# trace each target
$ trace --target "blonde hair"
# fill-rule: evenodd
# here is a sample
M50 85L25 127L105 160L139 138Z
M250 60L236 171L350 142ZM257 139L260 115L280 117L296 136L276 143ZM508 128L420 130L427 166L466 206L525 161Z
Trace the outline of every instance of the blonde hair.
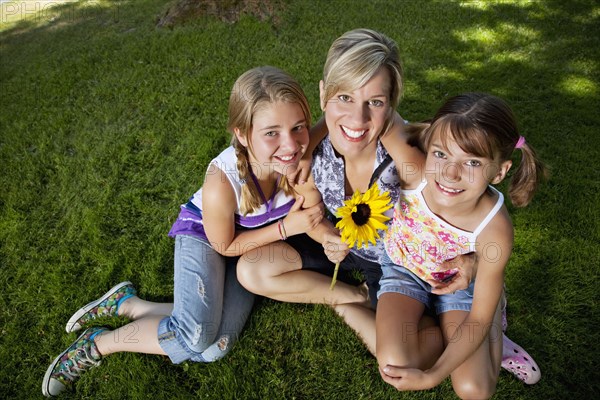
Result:
M385 68L389 73L390 83L389 101L390 109L388 117L381 133L385 132L392 124L394 111L399 103L403 87L403 82L402 78L403 72L397 44L384 34L368 29L356 29L345 33L333 42L328 52L323 73L324 95L323 101L327 101L340 91L353 91L365 85L381 68Z
M500 98L485 93L466 93L448 99L429 123L416 125L416 130L420 135L420 139L423 149L428 149L434 136L439 132L450 132L452 138L462 150L473 155L503 162L510 159L520 138L515 117L510 107ZM543 163L538 159L534 150L529 144L524 143L519 148L522 154L520 163L510 180L509 191L509 197L514 205L518 207L526 206L531 200L540 183L547 175L547 171ZM446 145L449 135L441 135L442 144Z
M299 104L306 119L307 128L310 128L311 116L308 101L301 87L297 81L285 72L277 68L269 66L253 68L241 75L236 81L231 92L229 102L227 130L232 133L231 145L234 147L237 158L237 168L240 179L246 184L242 184L240 212L244 215L252 212L261 206L263 200L252 178L248 150L252 151L241 144L235 134L234 129L239 129L241 135L249 139L252 131L254 113L267 103L271 104L278 102ZM279 182L278 190L283 190L287 195L291 195L295 192L284 176Z

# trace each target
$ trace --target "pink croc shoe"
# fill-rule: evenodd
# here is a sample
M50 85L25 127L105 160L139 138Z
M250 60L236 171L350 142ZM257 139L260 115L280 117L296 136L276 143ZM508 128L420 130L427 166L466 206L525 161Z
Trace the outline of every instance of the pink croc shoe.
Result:
M531 356L520 346L512 341L505 335L503 335L503 357L501 367L514 375L526 384L532 385L538 382L541 377L541 372L538 366Z

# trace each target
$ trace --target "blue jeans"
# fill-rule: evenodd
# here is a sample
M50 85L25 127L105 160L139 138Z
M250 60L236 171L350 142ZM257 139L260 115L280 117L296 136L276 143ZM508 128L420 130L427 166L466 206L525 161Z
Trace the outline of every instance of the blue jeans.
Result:
M160 322L158 330L158 341L173 363L177 364L187 360L198 362L210 362L218 360L225 356L237 340L252 309L254 296L240 285L237 279L236 272L237 257L226 257L219 254L206 242L199 238L186 235L177 235L175 239L174 268L174 308L171 316L165 318Z

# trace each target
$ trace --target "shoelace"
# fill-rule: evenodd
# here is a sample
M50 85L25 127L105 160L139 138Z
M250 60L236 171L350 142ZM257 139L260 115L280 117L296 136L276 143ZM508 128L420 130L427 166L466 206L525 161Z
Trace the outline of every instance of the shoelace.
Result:
M73 366L69 367L69 362L62 364L67 367L66 370L61 370L58 374L63 376L66 380L72 381L81 375L80 374L84 372L91 367L98 366L101 362L101 360L94 360L89 352L90 348L85 348L83 349L79 349L76 354L73 358Z

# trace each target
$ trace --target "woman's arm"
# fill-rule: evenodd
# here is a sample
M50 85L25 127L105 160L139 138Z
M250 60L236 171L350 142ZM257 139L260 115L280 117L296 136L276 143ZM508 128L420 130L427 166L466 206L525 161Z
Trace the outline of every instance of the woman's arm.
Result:
M427 281L432 287L432 293L438 295L449 294L459 290L463 290L467 288L473 279L475 279L478 265L478 256L476 252L460 255L453 259L445 261L443 264L443 270L447 271L455 270L457 271L449 281L437 281L432 279Z
M405 129L405 123L401 116L396 112L394 114L394 122L387 132L381 136L381 142L394 161L397 170L401 180L402 187L406 189L416 188L424 177L423 171L425 162L425 155L420 149L409 144L409 136Z
M348 245L342 242L339 232L334 226L332 222L325 218L320 222L314 229L307 233L312 239L322 244L326 255L331 262L341 262L349 252ZM314 204L322 204L322 198L320 193L316 187L312 174L310 174L306 183L302 184L298 184L293 187L297 193L305 198L304 205L310 206Z

